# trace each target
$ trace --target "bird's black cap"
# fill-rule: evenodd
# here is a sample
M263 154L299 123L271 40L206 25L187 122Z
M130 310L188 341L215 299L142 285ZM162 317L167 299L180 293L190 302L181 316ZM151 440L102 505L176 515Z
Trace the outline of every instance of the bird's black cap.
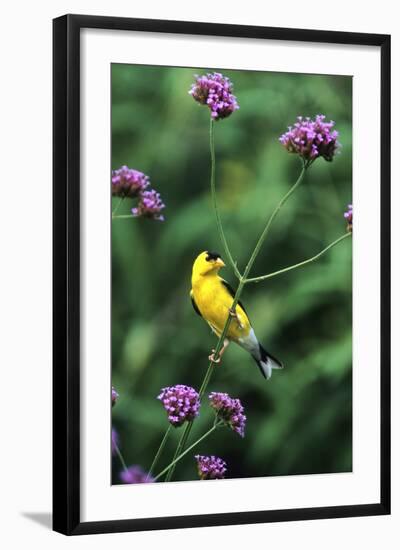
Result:
M208 250L207 254L206 261L214 260L218 260L216 259L221 258L221 255L219 253L213 252L209 252Z

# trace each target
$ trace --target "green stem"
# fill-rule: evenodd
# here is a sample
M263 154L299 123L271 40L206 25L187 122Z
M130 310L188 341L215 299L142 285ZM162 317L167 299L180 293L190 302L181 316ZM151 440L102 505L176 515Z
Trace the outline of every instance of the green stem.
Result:
M280 201L270 217L258 241L247 265L244 274L240 277L238 285L231 308L234 312L239 301L243 288L246 283L247 278L252 266L267 235L272 222L284 204L302 181L308 167L304 164L299 177L295 183ZM192 428L193 420L186 425L183 433L180 439L174 457L174 461L184 448ZM207 388L214 370L214 364L211 360L199 391L199 398L201 400ZM214 357L218 355L228 331L233 316L228 315L223 330L215 348ZM166 481L170 481L174 472L175 466L173 465L169 471Z
M170 423L164 435L157 452L154 458L150 468L147 475L147 479L151 476L160 457L169 436L172 426Z
M165 480L166 482L171 481L175 468L176 459L181 453L183 449L186 444L188 438L194 421L189 421L186 425L178 443L177 447L175 451L171 465L172 466L169 470Z
M128 218L132 219L133 217L133 215L132 214L122 215L114 215L113 213L112 217L113 221L115 219L126 219Z
M165 480L166 482L171 481L173 474L175 470L175 463L177 458L181 453L188 438L193 422L194 421L189 421L186 425L177 445L175 452L173 456L172 465L168 472Z
M243 275L244 283L247 282L247 278L250 271L267 236L272 223L280 210L289 198L294 192L301 183L304 178L307 168L306 164L303 164L301 172L297 180L293 186L289 190L280 201L272 213L257 243L247 265Z
M214 120L210 117L210 127L209 131L210 143L211 165L211 175L210 180L212 201L216 219L218 229L223 246L227 257L235 274L240 281L241 274L237 267L237 264L234 260L230 251L225 235L222 224L217 202L216 186L215 179L215 154L214 131Z
M257 283L264 280L268 279L281 274L306 265L317 260L319 258L330 249L337 245L340 242L351 235L351 233L347 233L331 243L317 254L310 258L301 262L268 274L263 276L252 278L246 279L245 283Z
M215 429L221 425L221 423L215 423L210 430L209 430L201 437L194 443L190 446L183 452L174 458L172 462L163 470L155 477L155 481L161 477L175 467L176 463L178 462L195 447L202 441L212 433ZM165 481L169 481L168 476Z
M112 218L114 218L116 213L123 201L125 197L124 195L123 197L121 197L117 204L115 208L112 212Z
M121 452L117 444L114 444L114 447L117 455L125 471L127 472L129 471L126 464Z

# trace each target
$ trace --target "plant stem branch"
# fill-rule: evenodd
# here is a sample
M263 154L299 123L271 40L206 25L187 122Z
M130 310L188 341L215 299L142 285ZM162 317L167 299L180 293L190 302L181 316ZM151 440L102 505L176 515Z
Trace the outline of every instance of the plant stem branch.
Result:
M166 473L171 470L172 467L175 467L176 463L178 462L195 447L202 441L212 433L215 429L221 425L220 423L214 423L211 429L209 430L201 437L194 443L190 446L183 452L174 458L172 462L163 470L155 477L155 481L161 477ZM165 481L170 481L167 477Z
M271 278L284 273L298 268L306 265L317 260L319 258L325 253L347 237L351 236L351 233L346 233L331 243L317 254L310 258L301 262L262 276L251 278L246 279L245 283L257 283L264 280Z
M244 285L247 281L248 275L269 232L272 223L280 210L289 198L294 192L301 183L304 178L307 168L307 167L304 163L301 172L296 182L283 197L278 204L272 213L255 247L247 265L243 275Z
M218 229L220 236L226 255L233 270L238 279L240 280L241 274L237 267L237 263L233 258L228 245L223 228L219 211L217 201L215 177L215 149L214 130L215 126L214 120L210 117L210 128L209 132L210 142L211 166L211 175L210 180L212 201L216 219Z
M129 471L126 464L121 452L118 445L116 444L114 444L115 451L123 467L126 472L130 472Z
M175 468L176 459L181 453L185 446L191 430L193 424L193 420L187 423L181 436L174 454L172 463L165 480L166 482L171 481Z
M117 211L121 205L125 197L124 195L123 197L121 197L117 204L115 208L112 212L112 218L114 218Z
M270 217L258 241L246 267L244 274L240 277L238 287L236 291L232 305L230 310L234 311L239 301L243 288L246 283L247 277L256 258L267 235L272 222L281 208L290 196L301 183L308 168L303 163L303 167L299 177L295 183L280 201ZM185 446L193 425L193 420L186 425L177 447L171 469L169 471L166 481L171 481L175 468L175 461ZM232 320L232 316L228 314L223 330L215 348L214 357L218 355L223 345L224 340L228 332L230 324ZM209 384L215 365L211 360L199 391L199 398L201 400Z
M112 215L112 219L114 220L115 219L128 219L128 218L132 219L133 217L133 215L131 214L127 214L125 215Z
M170 423L164 435L157 452L154 458L146 478L148 480L151 476L160 457L164 448L168 438L171 431L172 426Z

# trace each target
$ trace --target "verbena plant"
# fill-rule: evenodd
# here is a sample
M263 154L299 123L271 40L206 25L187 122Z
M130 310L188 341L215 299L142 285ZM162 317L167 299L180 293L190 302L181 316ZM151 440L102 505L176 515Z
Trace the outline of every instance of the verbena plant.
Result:
M332 163L339 149L338 134L333 121L326 122L324 115L319 114L313 119L300 117L279 139L286 151L300 158L300 170L298 178L278 203L266 223L244 269L240 270L227 242L218 207L215 176L215 125L233 114L239 107L231 81L220 73L210 73L196 78L189 92L193 99L210 110L209 140L211 164L210 190L217 227L226 257L233 272L239 281L231 309L234 313L245 286L252 283L258 283L312 263L342 241L350 237L352 233L353 210L351 203L344 214L347 224L346 232L313 256L303 261L260 276L250 276L253 265L266 240L274 220L291 195L298 189L312 165L320 158ZM241 437L245 435L246 418L241 401L222 392L212 392L208 397L208 404L213 413L213 419L209 428L202 436L188 446L190 434L201 407L215 367L215 359L221 350L233 316L227 312L227 318L202 383L198 391L192 387L180 384L162 389L158 397L166 411L168 424L164 435L150 467L146 472L138 465L127 466L118 445L118 435L114 429L112 433L112 453L120 458L123 468L120 477L124 483L139 483L172 480L177 464L199 444L219 428L227 427ZM112 214L112 220L145 217L164 222L163 211L165 207L158 192L150 188L150 179L142 172L124 166L112 172L112 192L119 200ZM222 458L214 456L195 455L199 479L222 479L229 468ZM162 471L156 474L156 468L170 433L173 428L180 429L182 433L171 461ZM119 206L126 199L135 200L137 204L131 210L131 214L118 215ZM112 406L117 402L118 394L112 387Z

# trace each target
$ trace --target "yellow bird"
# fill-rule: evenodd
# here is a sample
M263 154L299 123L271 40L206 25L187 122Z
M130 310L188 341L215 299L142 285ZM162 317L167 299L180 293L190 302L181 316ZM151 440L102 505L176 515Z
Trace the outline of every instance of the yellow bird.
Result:
M215 334L220 338L229 313L233 317L218 358L214 356L215 349L208 358L215 363L219 362L230 341L234 341L252 355L264 377L269 380L273 369L283 369L282 363L265 350L259 342L242 303L237 304L236 311L232 311L233 300L235 293L230 284L219 276L219 270L226 265L218 253L204 251L198 255L193 265L191 284L193 285L190 294L193 306L197 314L201 316L209 325Z

